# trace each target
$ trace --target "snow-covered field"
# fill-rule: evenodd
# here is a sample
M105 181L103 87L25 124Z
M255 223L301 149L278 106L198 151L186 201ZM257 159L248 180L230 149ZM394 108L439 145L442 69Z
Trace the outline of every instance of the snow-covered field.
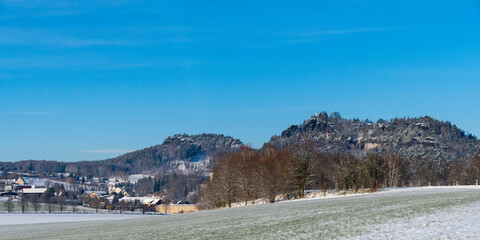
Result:
M125 220L68 222L39 224L0 226L0 235L2 239L90 239L94 238L109 239L330 239L334 238L353 239L480 239L480 187L425 187L423 188L395 189L371 194L353 195L342 197L295 201L286 201L273 204L267 204L228 209L223 209L165 216L155 216Z
M121 220L125 220L142 217L146 217L145 215L133 214L0 214L0 226L22 224L54 223L78 222L85 221L102 221Z

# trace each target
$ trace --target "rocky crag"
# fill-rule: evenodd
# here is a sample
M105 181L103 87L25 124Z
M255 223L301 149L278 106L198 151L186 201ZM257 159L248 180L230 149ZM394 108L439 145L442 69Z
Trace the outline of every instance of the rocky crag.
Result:
M397 118L389 120L379 120L375 122L367 120L362 121L358 119L344 119L337 113L327 114L324 112L314 115L299 125L292 125L282 132L280 136L273 136L269 143L280 148L293 145L305 140L312 141L322 151L348 153L356 155L362 155L371 152L381 153L389 150L409 158L418 157L424 157L436 160L451 160L457 158L467 158L480 155L480 141L474 136L465 132L449 122L443 122L427 116L418 118Z

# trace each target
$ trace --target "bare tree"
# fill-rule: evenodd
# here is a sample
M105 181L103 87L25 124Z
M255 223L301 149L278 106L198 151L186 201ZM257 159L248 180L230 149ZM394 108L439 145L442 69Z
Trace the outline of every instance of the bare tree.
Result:
M27 197L23 194L22 193L20 200L20 204L22 212L23 213L25 213L26 208L28 207L28 201Z
M279 162L277 166L279 167L280 178L278 180L280 185L281 191L286 198L290 199L292 192L296 192L296 178L294 172L295 167L295 163L292 159L293 152L292 148L287 148L278 153L276 158Z
M128 207L126 201L119 200L117 204L116 204L121 214L122 212L123 214L123 210L124 212Z
M292 157L294 164L295 184L297 188L299 198L300 197L304 197L305 191L306 186L310 183L311 177L311 165L314 160L316 153L314 150L314 146L312 142L302 142L297 148L294 153Z
M126 203L128 204L127 205L131 212L134 212L135 210L135 208L136 206L134 201L130 201Z
M48 213L52 213L52 212L54 209L54 207L52 203L48 203L47 205Z
M96 212L97 214L100 207L101 207L101 203L99 198L97 197L96 196L93 200L93 207L95 208Z
M384 155L384 158L387 170L387 178L386 176L387 182L387 187L397 187L401 176L401 167L402 161L403 159L391 151Z
M40 203L39 205L38 199L37 197L33 197L32 199L31 197L31 203L34 209L35 213L37 213L40 208Z
M164 214L167 214L168 213L170 209L170 205L171 201L170 198L166 197L167 198L162 199Z
M261 194L267 198L270 203L274 202L277 195L281 190L281 177L279 155L278 157L280 151L274 147L269 145L265 145L262 151L262 155L259 160L258 165L258 170L260 178L259 184L261 189Z
M235 169L238 175L238 188L240 195L243 199L246 205L249 200L253 201L257 198L258 188L257 182L258 178L257 171L257 162L258 156L257 151L249 147L242 147L233 155L235 159L237 168Z
M313 162L312 167L312 172L313 184L318 188L323 190L324 197L326 196L327 190L333 186L334 182L334 171L332 171L334 168L333 162L333 158L332 154L324 153L318 153L318 158Z
M64 210L66 205L65 192L62 192L57 198L57 202L59 206L59 207L61 214Z
M218 184L217 183L210 180L207 180L206 184L203 184L200 189L199 195L198 196L198 200L197 204L200 209L209 209L217 207L225 206L225 202L223 198L223 193L217 190L218 186Z
M76 213L77 212L78 202L75 200L71 200L70 202L72 209L72 213Z
M231 207L232 203L235 202L236 197L238 190L238 181L237 172L235 171L237 162L234 154L228 154L222 158L218 161L217 165L213 172L213 177L211 182L213 186L212 190L218 191L222 196L222 202L226 203L228 207Z
M382 163L384 161L383 160L380 156L376 155L369 155L366 160L365 165L366 163L366 168L370 184L370 187L371 191L377 191L377 190L379 186L378 182L381 182L384 178L385 173L385 169Z
M5 200L4 206L8 213L12 213L14 208L14 206L11 196L6 202Z
M365 180L366 176L365 161L362 162L354 156L346 154L335 154L333 157L335 162L333 169L335 169L335 180L338 184L337 188L347 190L351 187L353 188L354 192L357 192L359 187L362 185Z
M459 159L451 160L448 164L448 168L447 183L451 185L460 184L464 184L465 181L469 182L469 176L472 172L470 171L473 169L469 169L469 166L467 166L467 163Z
M466 180L467 184L476 184L478 180L479 182L480 180L480 156L478 156L473 159L473 160L469 162L467 167L466 170Z
M145 214L146 211L148 206L147 205L142 203L143 202L138 201L136 207L136 208L141 210L143 215L144 214Z

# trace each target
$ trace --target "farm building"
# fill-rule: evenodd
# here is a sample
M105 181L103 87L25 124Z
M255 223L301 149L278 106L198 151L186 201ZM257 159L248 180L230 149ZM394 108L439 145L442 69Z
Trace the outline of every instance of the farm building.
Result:
M198 211L198 207L194 204L158 204L160 205L156 205L156 211L160 213L175 214L179 213L194 212Z
M158 198L152 197L130 197L126 196L122 198L118 201L129 202L139 202L146 205L150 206L152 205L156 205L160 203L162 201Z
M48 188L40 187L38 188L34 186L30 187L32 188L24 188L21 190L22 194L27 195L40 195L44 193L47 189Z

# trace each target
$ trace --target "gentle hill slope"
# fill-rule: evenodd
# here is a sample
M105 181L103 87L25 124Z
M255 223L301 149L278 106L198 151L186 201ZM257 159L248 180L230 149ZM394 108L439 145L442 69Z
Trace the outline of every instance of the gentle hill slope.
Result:
M480 191L472 188L466 189L459 187L431 188L426 187L397 190L365 195L353 195L349 197L331 198L303 201L295 201L238 208L213 210L175 215L164 215L118 221L92 221L88 222L15 225L0 228L1 239L63 239L68 238L91 239L95 238L108 239L304 239L360 239L381 238L402 239L436 239L440 238L455 239L477 239L480 233L479 200ZM30 214L21 215L28 219Z

